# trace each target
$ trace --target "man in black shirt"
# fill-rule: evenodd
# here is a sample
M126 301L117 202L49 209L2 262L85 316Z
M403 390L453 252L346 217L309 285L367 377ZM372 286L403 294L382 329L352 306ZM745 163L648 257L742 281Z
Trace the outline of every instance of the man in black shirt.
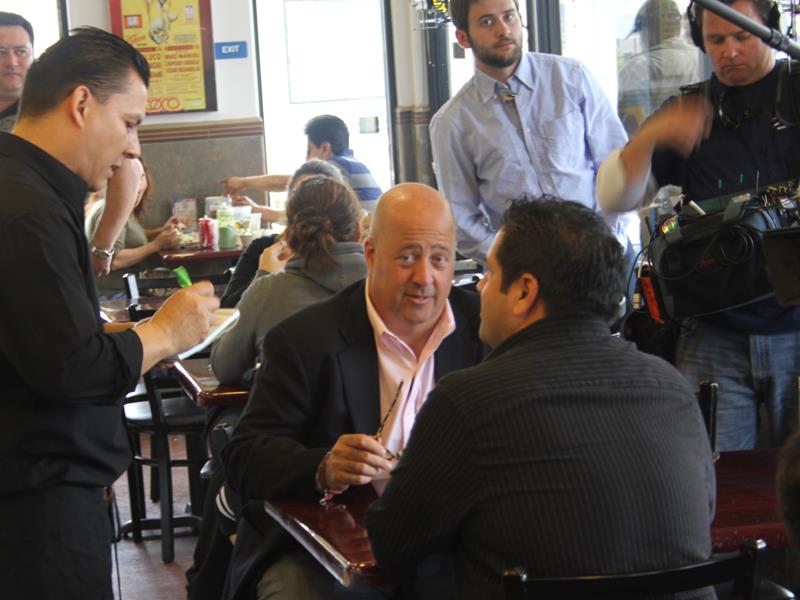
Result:
M2 383L0 431L0 523L0 587L3 597L41 599L57 598L112 599L110 554L109 487L131 460L122 415L123 395L134 387L140 375L162 359L198 343L207 332L218 302L208 281L173 295L151 320L134 329L109 333L100 320L89 246L83 232L83 203L88 190L98 190L122 161L139 153L137 128L145 113L149 68L144 58L125 41L97 29L83 28L49 48L30 69L22 97L21 112L14 134L0 133L0 275L5 283L0 288L0 379Z
M14 13L0 12L0 131L11 131L16 121L20 97L27 72L33 60L33 30L31 24L23 17Z
M628 210L658 187L669 184L679 185L690 199L698 201L800 176L800 138L798 124L784 120L785 107L777 106L778 88L782 76L784 89L794 85L781 71L787 66L776 62L772 50L759 39L700 6L692 5L689 10L695 37L708 55L715 72L706 85L710 102L701 93L688 94L668 102L647 121L621 152L611 153L598 174L598 201L605 210ZM676 365L695 386L705 379L719 383L717 448L723 450L753 448L757 437L757 413L759 401L767 403L771 444L778 445L793 431L798 417L798 376L800 372L800 310L779 306L773 296L733 310L687 321L679 338ZM733 9L757 21L777 26L780 10L772 0L725 0ZM796 106L797 96L784 92ZM794 105L787 113L798 114Z

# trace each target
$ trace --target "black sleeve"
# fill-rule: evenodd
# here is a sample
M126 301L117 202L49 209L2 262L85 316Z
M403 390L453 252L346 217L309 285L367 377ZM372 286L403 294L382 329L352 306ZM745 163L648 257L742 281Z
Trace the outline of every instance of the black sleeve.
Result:
M409 571L430 552L449 550L462 521L476 501L473 493L480 487L476 470L475 448L464 417L458 413L444 390L439 386L433 390L417 416L411 436L400 462L393 472L384 493L369 509L366 520L366 526L373 551L378 563L389 572L397 573Z
M263 250L277 241L278 235L274 234L255 239L250 243L237 262L234 273L220 300L220 307L225 308L232 308L237 305L242 295L254 278L258 270L259 260Z
M4 316L4 324L0 331L0 352L10 365L13 373L3 377L5 385L14 387L14 379L41 398L54 403L110 405L119 403L121 397L136 385L141 367L142 345L134 331L112 334L105 334L95 309L93 285L87 274L88 264L84 265L82 250L86 243L82 231L57 211L37 211L0 226L0 270L5 282L0 291L0 311Z
M673 185L684 188L686 181L686 159L674 152L669 150L657 150L654 151L651 162L651 171L656 181L660 187L668 185Z
M685 172L686 172L687 159L681 155L669 149L662 149L656 148L653 153L651 160L651 172L659 186L674 185L683 188L686 180ZM680 96L670 96L662 105L659 109L659 111L679 100Z
M314 390L317 384L317 374L308 372L289 334L280 325L273 328L265 338L263 354L264 360L256 375L256 379L247 405L232 439L225 447L222 453L229 482L245 503L251 499L272 499L289 498L312 499L316 497L314 483L317 467L329 448L307 448L301 441L318 414Z

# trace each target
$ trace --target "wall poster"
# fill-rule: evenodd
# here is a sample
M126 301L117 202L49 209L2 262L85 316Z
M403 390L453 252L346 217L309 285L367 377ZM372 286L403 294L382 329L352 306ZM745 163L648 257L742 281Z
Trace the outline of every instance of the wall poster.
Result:
M109 0L112 28L114 34L123 38L140 51L148 60L151 70L151 77L148 94L147 114L155 114L217 110L210 0Z

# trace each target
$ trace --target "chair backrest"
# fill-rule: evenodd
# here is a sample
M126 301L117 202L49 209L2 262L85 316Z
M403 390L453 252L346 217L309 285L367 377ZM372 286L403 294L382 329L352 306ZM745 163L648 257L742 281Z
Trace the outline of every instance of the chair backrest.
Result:
M538 598L624 598L648 595L667 594L698 589L730 581L734 582L732 598L744 600L755 598L758 585L757 570L759 553L767 546L762 540L747 540L741 545L739 553L731 557L665 570L639 573L551 578L530 578L526 569L522 567L507 569L503 575L503 584L506 600L530 600Z
M716 419L718 396L718 384L714 382L702 381L697 396L699 405L707 430L712 451L715 450L716 436Z
M153 277L143 278L139 277L134 273L124 273L123 278L126 294L127 299L135 300L141 296L168 295L173 291L180 288L176 276L171 274L168 269L163 269L165 277ZM233 272L233 268L228 268L223 273L199 276L198 280L210 281L215 286L220 286L227 285Z
M180 287L177 281L177 277L173 273L167 269L157 269L156 271L163 272L164 276L142 278L135 273L124 273L123 278L127 298L134 300L140 297L140 295L152 296L159 295L167 295L171 292Z

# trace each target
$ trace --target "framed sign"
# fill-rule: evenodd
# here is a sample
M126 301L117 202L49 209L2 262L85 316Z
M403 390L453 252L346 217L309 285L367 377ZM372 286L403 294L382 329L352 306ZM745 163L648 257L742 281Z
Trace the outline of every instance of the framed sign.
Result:
M214 65L214 53L211 23L210 0L109 0L112 28L112 32L127 41L141 52L149 62L151 73L147 105L147 114L155 114L217 110L217 104Z

